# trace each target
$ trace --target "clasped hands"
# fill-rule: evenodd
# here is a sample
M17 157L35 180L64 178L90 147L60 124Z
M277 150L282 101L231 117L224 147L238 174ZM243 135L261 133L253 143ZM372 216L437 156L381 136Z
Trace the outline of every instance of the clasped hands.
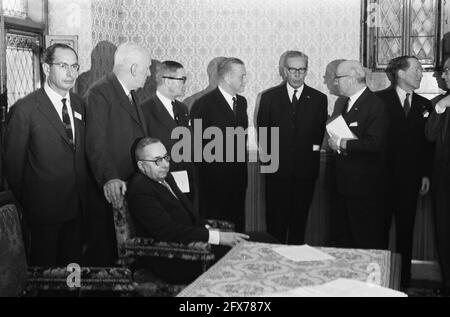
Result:
M113 205L113 208L121 208L123 205L124 196L126 192L127 187L125 182L119 179L112 179L105 183L103 187L104 195L107 201Z

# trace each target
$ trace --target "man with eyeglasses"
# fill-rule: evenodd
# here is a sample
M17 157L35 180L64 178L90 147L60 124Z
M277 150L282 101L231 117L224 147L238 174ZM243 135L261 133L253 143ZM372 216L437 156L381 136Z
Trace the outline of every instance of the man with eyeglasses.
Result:
M134 221L137 236L155 238L161 241L188 243L196 241L201 241L223 246L231 247L250 238L245 234L234 232L223 232L211 230L205 226L206 222L199 218L192 205L185 195L181 192L170 172L170 157L161 141L155 138L147 137L139 140L136 144L134 152L135 158L139 171L129 181L127 193L127 200L131 216ZM168 260L154 258L145 263L150 266L156 275L169 281L179 283L190 282L201 273L201 268L199 263L174 259ZM225 253L228 249L218 248L217 255Z
M269 89L262 94L257 119L258 129L264 128L268 129L267 149L259 148L267 153L271 153L270 134L270 128L279 128L279 170L272 174L266 174L266 223L268 232L284 243L293 244L303 244L307 219L319 170L320 158L320 150L323 140L327 115L327 97L322 93L306 85L305 80L308 69L308 55L298 51L288 51L283 54L281 59L285 81L280 85Z
M425 128L425 133L428 140L435 143L434 164L433 168L432 187L435 200L435 216L436 240L439 259L443 280L443 287L442 289L443 295L450 295L450 194L450 115L450 57L445 62L441 77L444 81L447 89L447 94L437 102L427 121Z
M97 185L92 193L92 210L89 215L88 247L86 251L86 260L89 265L95 265L99 266L112 265L117 256L117 247L114 228L112 207L121 207L127 189L126 182L131 177L135 170L130 152L130 147L137 138L148 135L145 119L136 96L135 90L143 87L150 73L151 57L146 49L134 43L128 42L120 45L115 53L113 71L102 78L90 87L85 96L87 103L87 136L86 147L88 160Z
M30 232L30 265L47 266L65 266L70 263L81 263L82 243L82 224L86 209L86 190L87 172L85 148L85 105L81 98L70 92L78 75L79 66L76 52L70 47L64 44L54 44L44 51L42 59L42 68L46 78L44 86L20 100L11 108L8 117L5 138L5 171L8 184L23 208L23 216Z
M186 105L176 99L184 95L185 91L186 73L183 65L175 61L164 61L157 67L155 77L157 85L156 94L145 100L141 106L146 123L149 136L160 139L171 154L173 145L180 139L171 139L171 132L177 127L183 127L190 128L188 110ZM194 175L194 166L190 159L188 162L181 161L172 161L171 168L171 172L177 172L182 173L183 177L187 176L189 185L189 192L185 192L191 202L194 201L195 188ZM184 153L178 153L180 156Z
M341 114L347 125L356 138L344 139L331 134L328 142L331 149L337 152L336 161L337 190L340 203L331 210L331 241L334 246L348 248L379 249L385 248L385 226L384 203L386 180L386 156L387 138L389 118L383 101L366 86L366 74L361 64L357 61L342 61L336 71L336 80L340 94L347 97L347 103Z
M413 237L418 195L424 195L430 190L430 176L432 164L432 144L426 140L424 130L425 124L432 110L431 101L413 92L420 87L422 76L422 67L417 58L413 56L400 56L391 60L386 68L386 72L392 84L388 89L378 92L377 95L384 101L389 117L388 144L387 150L388 164L388 180L386 189L387 195L386 207L385 248L388 247L389 233L392 217L395 217L396 239L396 251L402 255L401 286L405 290L409 287L411 275L411 262L413 242Z

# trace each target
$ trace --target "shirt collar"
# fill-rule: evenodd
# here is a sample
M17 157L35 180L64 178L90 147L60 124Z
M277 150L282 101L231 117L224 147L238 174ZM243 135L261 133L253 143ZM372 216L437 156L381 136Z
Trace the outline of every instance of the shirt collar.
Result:
M44 85L44 89L46 93L54 105L60 105L63 98L65 98L68 105L70 105L70 94L71 93L67 92L66 96L63 97L49 86L47 80Z
M171 100L159 92L159 90L157 90L156 93L157 98L159 98L159 99L162 103L171 116L174 117L173 110L172 101L174 100Z
M225 90L220 87L220 84L218 87L219 90L222 94L226 100L227 102L230 106L231 108L233 105L233 98L236 98L236 94L235 96L233 96L225 91Z
M405 98L406 100L406 95L408 92L405 91L405 90L398 86L396 86L396 91L400 101L401 101L402 106L403 105ZM412 94L414 93L409 93L409 100L411 104Z
M356 93L349 97L349 103L348 107L347 112L351 109L353 105L356 101L363 93L366 90L367 86L365 86L360 90L356 92Z
M303 90L305 85L304 84L298 88L294 88L288 83L286 83L288 94L290 99L292 99L293 93L294 95L294 90L297 90L297 96L301 96Z
M130 95L130 90L120 81L121 80L117 78L123 89L127 97Z

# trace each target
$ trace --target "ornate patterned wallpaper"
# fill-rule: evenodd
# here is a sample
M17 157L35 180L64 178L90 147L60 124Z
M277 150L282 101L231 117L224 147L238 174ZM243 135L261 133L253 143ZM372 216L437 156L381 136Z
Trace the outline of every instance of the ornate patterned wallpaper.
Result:
M249 118L253 118L254 109L258 93L280 82L278 71L279 56L287 49L298 49L309 55L309 71L306 82L310 85L328 94L328 90L323 78L328 63L338 58L359 59L360 35L360 0L354 0L223 0L123 0L123 35L125 39L142 44L148 48L153 58L159 60L173 59L183 63L187 71L188 77L186 97L205 88L208 83L206 71L208 61L217 56L235 56L242 59L246 64L248 74L247 87L244 95L249 103ZM330 113L335 99L330 93Z

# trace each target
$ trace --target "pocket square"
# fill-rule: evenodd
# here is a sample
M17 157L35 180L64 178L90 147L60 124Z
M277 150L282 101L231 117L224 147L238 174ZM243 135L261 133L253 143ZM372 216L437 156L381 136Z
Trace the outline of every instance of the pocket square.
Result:
M82 115L79 113L75 111L74 112L75 119L76 118L80 120L82 120Z
M425 111L423 114L424 119L425 118L428 118L429 114L429 111Z
M320 151L320 145L313 145L313 151Z
M352 127L357 127L358 126L358 122L352 122L352 124L351 122L349 126Z

